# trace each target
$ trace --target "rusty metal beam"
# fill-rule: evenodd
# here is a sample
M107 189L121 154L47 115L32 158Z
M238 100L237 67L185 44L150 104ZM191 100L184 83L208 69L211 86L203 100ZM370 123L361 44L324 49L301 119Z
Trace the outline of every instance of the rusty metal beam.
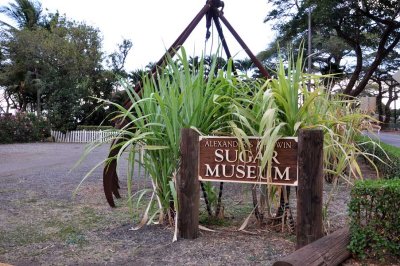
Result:
M190 35L194 29L205 15L210 9L211 5L208 1L205 5L193 19L189 24L178 37L175 41L159 60L157 62L153 67L150 72L149 74L154 76L156 72L158 68L163 66L165 63L169 54L172 58ZM139 92L141 88L142 84L142 82L141 81L136 84L135 89L136 92Z
M213 19L215 23L216 28L222 44L224 50L226 54L228 60L232 58L232 56L229 49L225 38L224 35L219 19L217 12L220 12L217 10L213 15ZM232 63L232 69L235 75L237 76L237 73L234 65Z
M262 75L266 78L269 78L270 76L268 72L264 67L262 64L250 50L248 47L238 34L234 29L232 26L224 16L222 12L219 12L219 18L221 19L224 24L232 34L234 37L245 51L260 71Z

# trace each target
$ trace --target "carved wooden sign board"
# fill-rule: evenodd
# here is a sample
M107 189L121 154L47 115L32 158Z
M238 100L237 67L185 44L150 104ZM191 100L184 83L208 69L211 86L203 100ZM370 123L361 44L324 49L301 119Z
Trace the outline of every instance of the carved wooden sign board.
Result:
M297 146L297 138L280 138L277 142L273 153L271 175L267 177L265 166L263 171L260 164L262 154L259 148L260 138L253 137L249 138L250 146L240 150L238 138L232 137L199 136L199 180L204 181L230 182L245 183L267 184L297 186L298 182Z

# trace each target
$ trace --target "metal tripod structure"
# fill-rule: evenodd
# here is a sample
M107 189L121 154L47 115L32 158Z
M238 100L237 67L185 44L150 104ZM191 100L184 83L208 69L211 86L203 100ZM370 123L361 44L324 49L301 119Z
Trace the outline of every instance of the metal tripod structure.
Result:
M207 0L205 5L184 30L161 58L154 66L148 74L155 77L159 68L164 66L167 60L168 55L172 57L176 54L179 49L187 39L204 16L206 17L206 28L207 26L206 40L211 35L209 30L213 21L218 33L223 48L228 59L232 58L232 57L222 30L221 21L231 33L247 54L256 67L257 67L264 78L269 78L269 75L267 71L261 63L251 51L223 14L224 2L220 0ZM120 199L119 188L119 183L116 170L117 164L115 157L121 148L111 148L115 145L123 141L121 138L113 140L108 157L108 162L103 171L103 185L106 198L110 206L115 207L114 199L113 196ZM139 95L142 88L142 82L138 82L134 89ZM122 120L116 126L116 128L121 128L125 125L126 121ZM124 107L128 109L131 105L133 103L129 100L124 103Z

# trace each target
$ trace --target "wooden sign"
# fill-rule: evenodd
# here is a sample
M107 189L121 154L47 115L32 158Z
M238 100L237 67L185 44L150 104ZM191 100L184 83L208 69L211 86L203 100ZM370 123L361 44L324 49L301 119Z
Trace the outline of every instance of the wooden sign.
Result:
M262 167L260 162L262 155L259 148L260 138L249 138L250 146L240 150L238 139L234 137L199 136L199 163L198 167L199 173L199 179L203 181L215 181L247 183L268 184L297 186L298 182L297 146L297 138L283 138L277 141L273 154L271 175L267 177L267 166Z

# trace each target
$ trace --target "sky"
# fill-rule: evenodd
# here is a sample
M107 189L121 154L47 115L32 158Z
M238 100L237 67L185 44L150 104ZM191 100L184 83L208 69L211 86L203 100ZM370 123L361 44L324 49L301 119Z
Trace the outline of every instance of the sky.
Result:
M103 50L107 53L112 53L123 39L130 39L133 44L125 66L128 71L143 68L150 62L158 61L161 57L205 4L206 0L178 0L158 1L144 0L140 1L118 0L107 1L101 0L96 1L90 0L41 0L42 7L50 12L58 11L62 14L66 14L68 18L84 22L99 29L103 37ZM275 38L270 25L262 22L268 11L267 0L237 1L225 0L224 15L254 54L256 54L266 48L269 43ZM189 55L201 55L204 50L207 55L218 48L218 42L216 30L214 29L214 41L209 40L205 50L205 18L198 25L184 45ZM248 57L224 25L223 30L230 50L235 59L241 59ZM0 6L7 5L12 0L0 0Z

